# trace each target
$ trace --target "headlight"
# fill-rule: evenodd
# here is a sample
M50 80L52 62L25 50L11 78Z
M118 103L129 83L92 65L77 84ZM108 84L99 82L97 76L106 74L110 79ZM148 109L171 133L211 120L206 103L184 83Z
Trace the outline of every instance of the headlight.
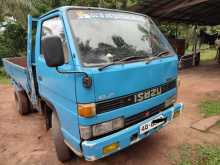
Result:
M124 119L122 118L118 118L113 120L112 121L113 130L116 130L121 128L124 127Z
M124 127L124 119L122 118L119 118L109 121L94 125L90 126L80 126L80 130L81 138L84 139L89 139L89 138L98 136L108 133L112 131L117 130Z
M86 139L88 139L92 137L92 133L91 128L90 126L80 126L80 132L81 138Z
M112 131L113 130L112 127L112 121L108 121L110 122L105 122L100 124L94 125L92 126L92 130L93 136L98 136Z

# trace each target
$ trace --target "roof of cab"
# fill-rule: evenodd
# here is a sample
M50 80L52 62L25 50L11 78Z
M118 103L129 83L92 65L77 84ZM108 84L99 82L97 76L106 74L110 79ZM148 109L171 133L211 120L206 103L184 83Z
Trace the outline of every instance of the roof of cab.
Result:
M77 6L64 6L57 8L50 11L40 16L39 18L42 18L52 13L59 11L65 11L71 9L82 9L86 10L84 9L91 10L103 10L107 11L120 12L134 14L143 16L147 16L146 15L139 13L127 11L115 9L101 8L97 7L93 7Z

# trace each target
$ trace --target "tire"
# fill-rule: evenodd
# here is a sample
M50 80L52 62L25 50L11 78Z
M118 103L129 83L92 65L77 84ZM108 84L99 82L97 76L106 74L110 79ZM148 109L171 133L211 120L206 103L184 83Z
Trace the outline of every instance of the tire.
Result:
M14 94L16 106L16 108L20 115L26 115L31 112L29 99L28 98L25 94L26 93L22 92L15 91Z
M52 126L51 131L52 139L54 143L55 146L56 152L58 159L62 162L66 162L71 160L72 158L73 160L73 153L69 148L64 142L64 138L61 131L59 122L57 116L55 112L53 112L52 115Z

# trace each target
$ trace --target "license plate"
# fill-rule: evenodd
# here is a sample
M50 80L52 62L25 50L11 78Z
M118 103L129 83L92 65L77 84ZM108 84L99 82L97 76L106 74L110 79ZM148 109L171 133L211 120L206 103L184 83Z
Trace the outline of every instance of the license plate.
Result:
M159 116L155 118L151 121L143 124L140 126L140 134L142 134L148 132L148 131L161 125L166 121L162 120L166 118L162 115ZM155 124L155 121L160 121L161 119L161 122L156 122Z

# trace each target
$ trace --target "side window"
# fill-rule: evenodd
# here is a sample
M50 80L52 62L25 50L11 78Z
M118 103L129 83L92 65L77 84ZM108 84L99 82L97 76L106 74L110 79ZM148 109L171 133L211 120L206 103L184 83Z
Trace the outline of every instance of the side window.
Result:
M41 39L44 37L52 35L56 35L60 37L62 42L63 48L65 60L66 64L68 60L68 53L67 42L65 38L64 29L63 24L60 18L59 17L55 17L50 19L49 19L43 22L42 24Z

